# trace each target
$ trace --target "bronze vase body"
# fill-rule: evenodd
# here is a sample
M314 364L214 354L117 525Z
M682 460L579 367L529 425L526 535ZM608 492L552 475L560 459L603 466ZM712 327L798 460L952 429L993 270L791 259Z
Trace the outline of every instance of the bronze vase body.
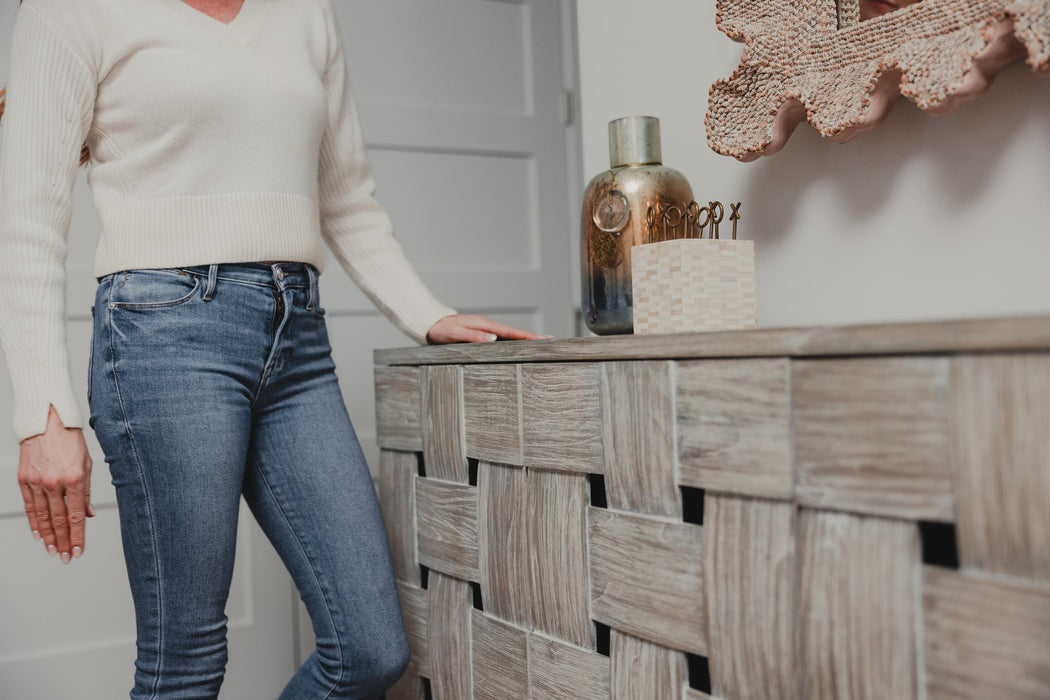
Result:
M633 307L631 285L631 250L633 246L650 242L649 209L662 212L673 206L684 212L694 196L686 178L679 171L661 164L658 120L652 117L631 117L610 122L610 146L612 167L591 180L584 193L581 222L581 308L586 325L592 332L601 335L633 333Z

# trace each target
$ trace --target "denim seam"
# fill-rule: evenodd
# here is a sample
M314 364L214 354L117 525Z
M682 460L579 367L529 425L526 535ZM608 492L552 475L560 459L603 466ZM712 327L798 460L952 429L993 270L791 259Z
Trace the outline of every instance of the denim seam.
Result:
M339 656L339 676L321 700L327 700L342 681L346 665L344 661L343 645L325 588L321 583L315 564L306 550L298 533L288 517L280 501L276 496L268 479L251 446L249 446L248 451L249 456L258 472L260 478L282 518L293 536L304 558L309 565L310 572L319 590L334 633Z
M157 581L157 628L158 632L156 669L151 690L150 700L157 699L157 688L160 679L162 662L163 630L162 588L154 513L145 480L144 470L136 448L125 406L120 392L113 339L113 315L111 312L108 316L109 344L109 358L112 363L114 387L125 431L139 476L142 490L145 499L147 515L153 547L154 568ZM113 294L113 285L109 290L111 303Z

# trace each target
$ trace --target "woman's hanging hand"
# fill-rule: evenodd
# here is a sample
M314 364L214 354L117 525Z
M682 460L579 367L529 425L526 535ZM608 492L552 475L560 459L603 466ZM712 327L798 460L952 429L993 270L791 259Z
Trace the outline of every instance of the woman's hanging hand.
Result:
M81 556L85 546L85 517L93 517L95 513L90 501L90 482L92 463L81 428L65 428L56 410L51 406L45 433L26 438L20 442L20 459L18 475L26 513L34 538L43 541L48 552L53 556L59 555L64 563Z
M528 340L549 339L554 336L539 334L498 323L486 317L477 315L456 314L444 317L431 326L427 334L427 343L432 344L441 344L461 342L490 342L501 338L513 340Z

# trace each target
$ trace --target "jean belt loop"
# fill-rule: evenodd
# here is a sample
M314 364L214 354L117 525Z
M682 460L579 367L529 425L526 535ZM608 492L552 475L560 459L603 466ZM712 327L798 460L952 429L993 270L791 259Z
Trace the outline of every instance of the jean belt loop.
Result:
M208 281L203 298L205 301L209 301L214 295L214 290L215 290L218 267L218 263L213 263L209 265Z
M309 280L309 296L307 306L308 310L313 310L315 306L317 298L317 289L318 283L316 271L313 265L307 264L306 268Z

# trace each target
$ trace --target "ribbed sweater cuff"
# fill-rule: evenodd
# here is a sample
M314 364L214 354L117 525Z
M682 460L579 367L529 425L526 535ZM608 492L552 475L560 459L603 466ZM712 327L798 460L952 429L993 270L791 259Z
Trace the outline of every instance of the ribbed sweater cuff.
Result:
M53 363L47 366L36 364L31 360L25 361L21 358L8 355L7 359L14 389L14 408L13 431L17 442L45 432L52 403L66 428L85 428L82 411L68 371L64 371Z

